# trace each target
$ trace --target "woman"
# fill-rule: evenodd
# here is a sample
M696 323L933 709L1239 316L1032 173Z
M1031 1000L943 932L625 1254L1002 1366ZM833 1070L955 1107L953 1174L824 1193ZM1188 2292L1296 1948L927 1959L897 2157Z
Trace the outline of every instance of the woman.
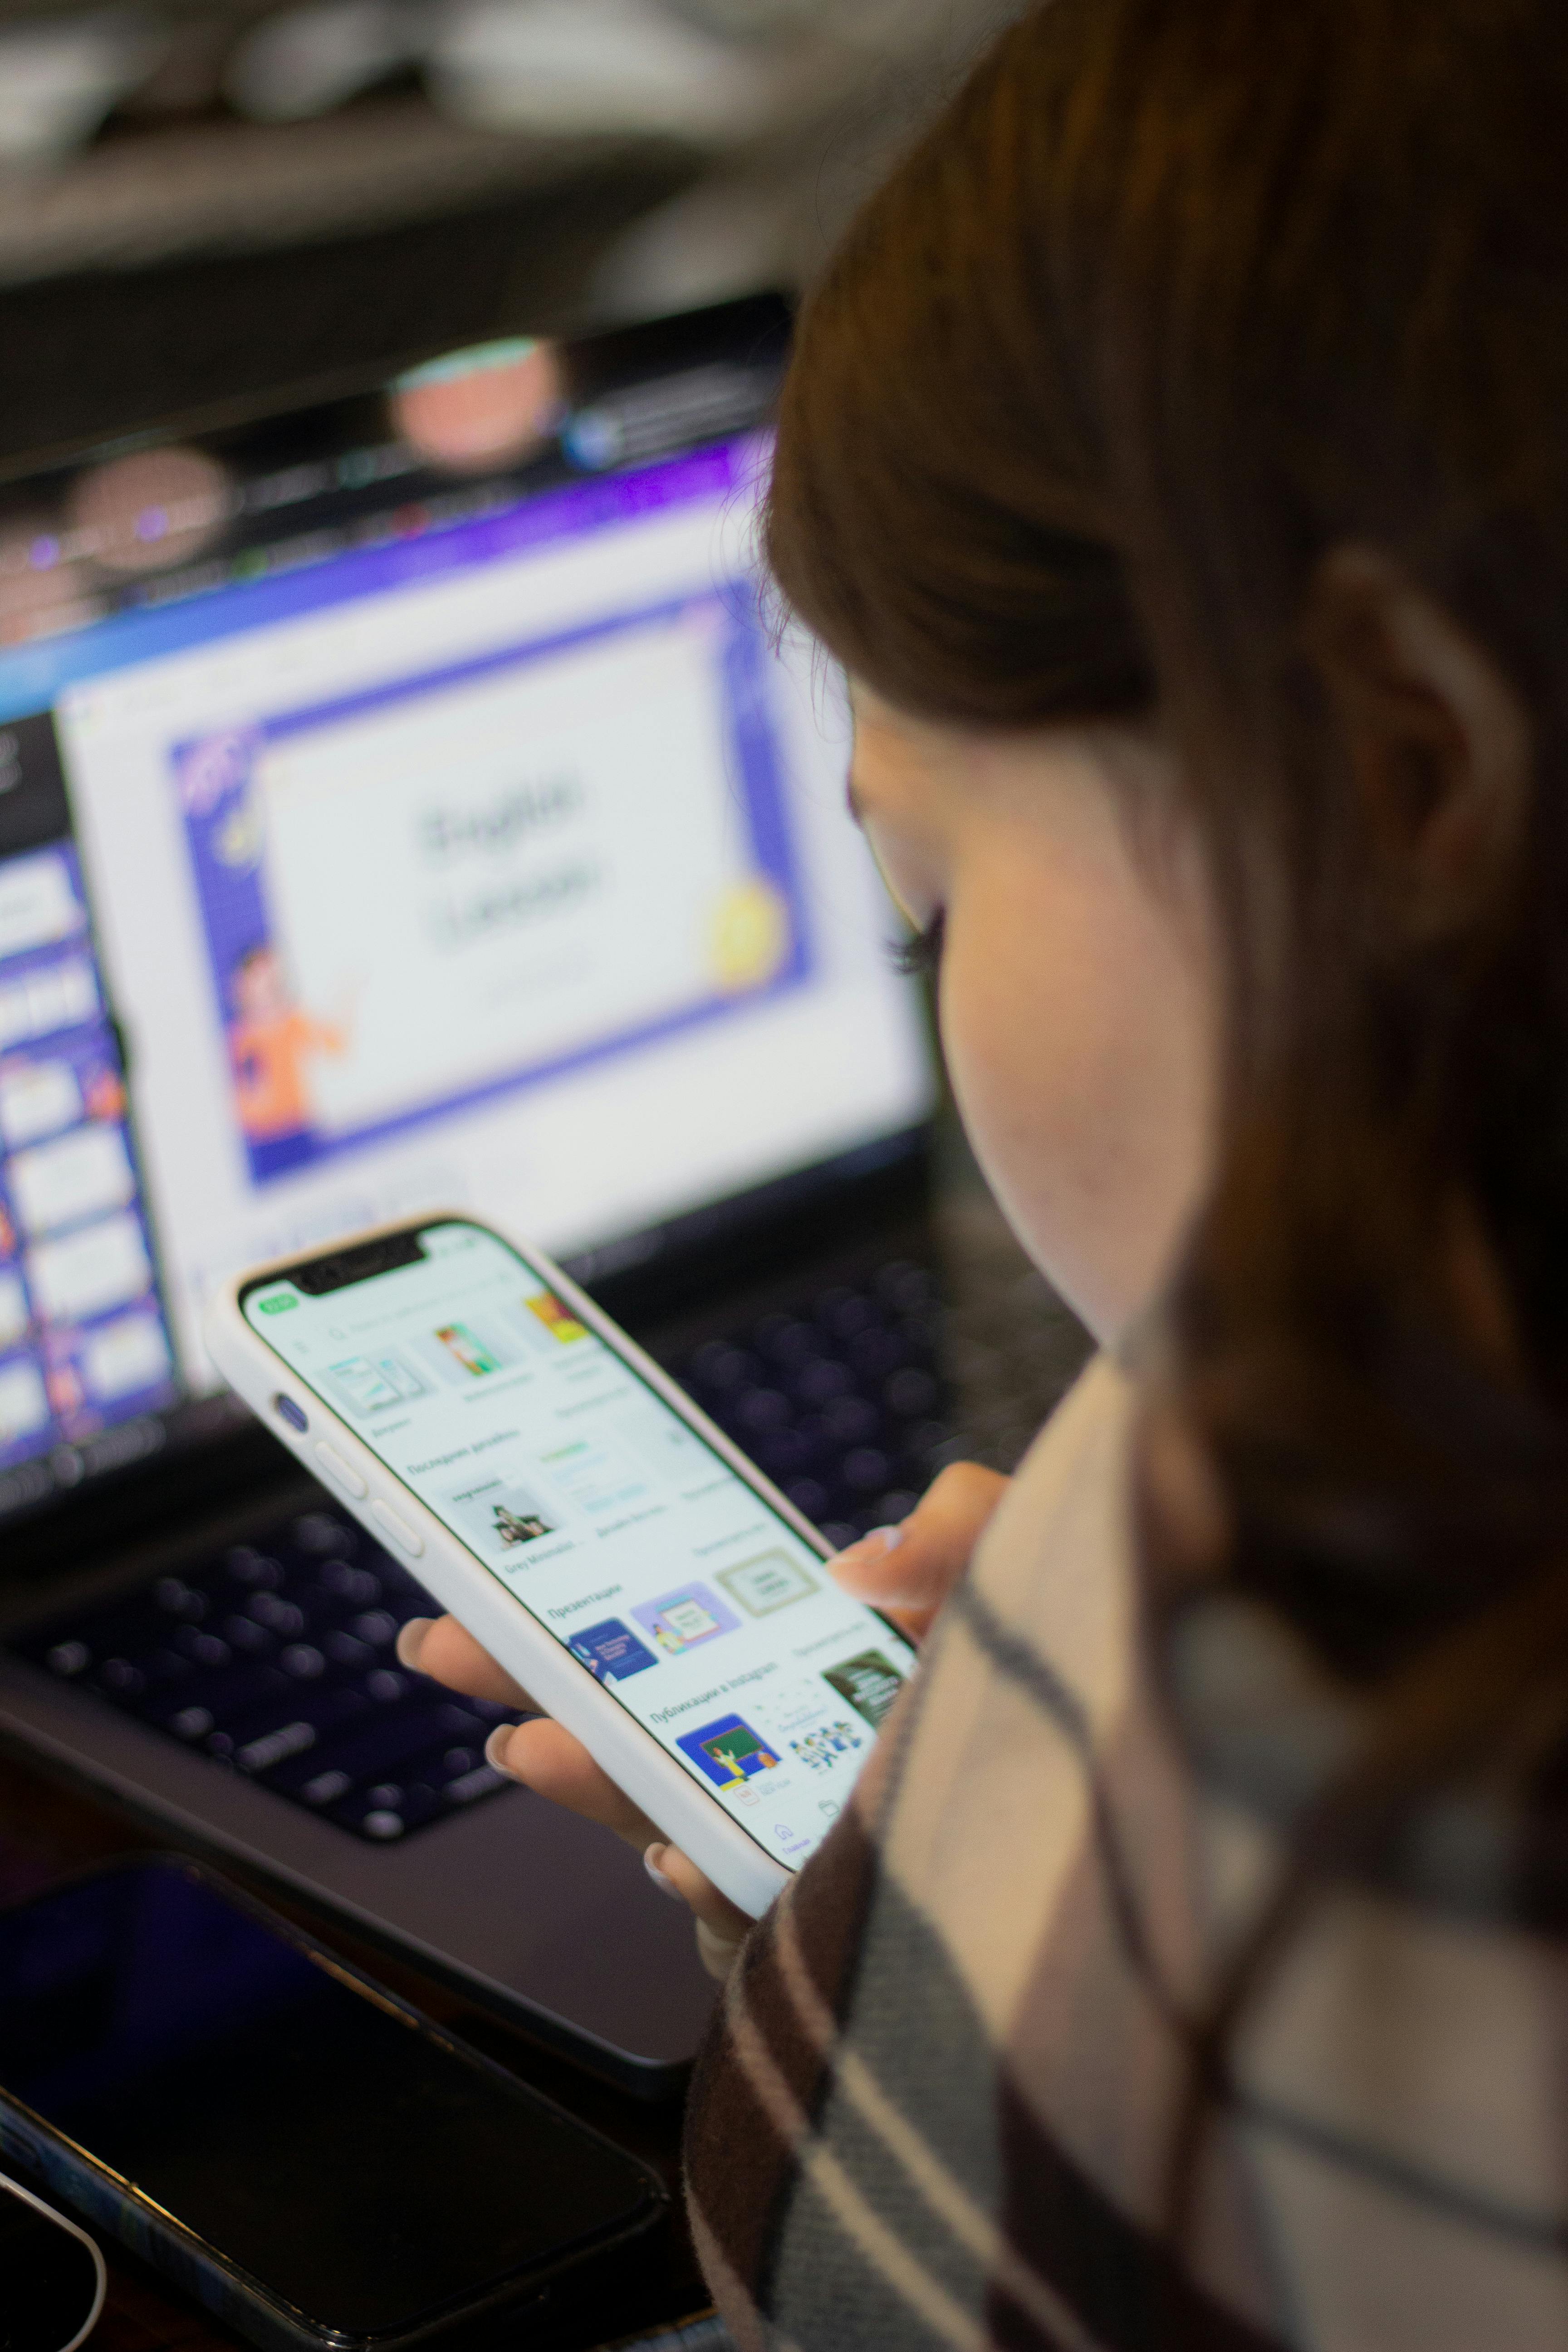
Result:
M910 1521L843 1556L845 1583L933 1626L924 1662L832 1836L742 1948L693 2093L688 2151L692 2215L712 2288L742 2345L1321 2347L1467 2352L1568 2342L1563 2019L1568 1606L1568 23L1541 0L1057 0L1017 23L859 220L805 312L781 418L768 545L782 592L852 676L859 819L939 977L944 1045L969 1133L1017 1233L1103 1345L1005 1494L981 1471L950 1473ZM507 1769L645 1842L653 1834L552 1725L501 1742ZM422 1666L489 1691L496 1670L447 1622L410 1637ZM650 1864L691 1901L716 1956L742 1926L681 1856L656 1845Z

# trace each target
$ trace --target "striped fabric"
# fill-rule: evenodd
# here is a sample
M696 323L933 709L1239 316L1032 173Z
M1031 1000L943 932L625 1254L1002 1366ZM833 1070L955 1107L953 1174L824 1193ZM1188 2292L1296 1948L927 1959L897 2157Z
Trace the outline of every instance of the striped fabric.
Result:
M1163 2242L1168 2137L1183 2084L1181 2021L1278 1864L1280 1790L1331 1765L1344 1712L1277 1625L1233 1612L1177 1663L1184 1708L1201 1715L1202 1787L1181 1761L1142 1670L1127 1503L1132 1383L1108 1358L1094 1362L1035 1445L835 1832L745 1948L694 2085L687 2151L690 2210L705 2271L737 2346L817 2352L1002 2347L1030 2352L1544 2352L1568 2345L1568 2011L1561 1948L1510 1927L1474 1899L1487 1836L1458 1822L1438 1835L1419 1885L1345 1890L1318 1909L1243 2033L1237 2104L1211 2141L1187 2265L1174 2264Z

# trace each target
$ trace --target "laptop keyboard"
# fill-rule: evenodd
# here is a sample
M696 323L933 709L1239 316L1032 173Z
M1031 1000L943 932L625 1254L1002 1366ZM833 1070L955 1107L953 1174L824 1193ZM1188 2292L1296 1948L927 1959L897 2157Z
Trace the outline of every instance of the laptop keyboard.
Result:
M434 1607L425 1591L353 1523L332 1512L312 1511L272 1526L206 1559L90 1611L13 1638L13 1647L56 1675L79 1684L140 1721L364 1839L381 1843L400 1838L511 1784L484 1762L483 1744L496 1722L521 1720L515 1711L454 1695L397 1665L394 1645L402 1622Z
M941 1309L933 1274L912 1261L895 1261L858 1285L836 1286L803 1302L795 1312L773 1312L734 1336L712 1339L666 1364L668 1370L830 1541L840 1548L872 1528L905 1517L934 1474L953 1434L949 1399L938 1365Z
M513 1710L455 1696L397 1665L394 1643L402 1622L436 1606L416 1581L354 1524L332 1511L316 1510L281 1521L175 1574L12 1639L16 1652L177 1742L364 1840L398 1841L510 1785L484 1762L483 1744L495 1723L521 1719ZM1025 1373L1018 1395L1000 1400L973 1377L976 1342L962 1310L943 1310L931 1270L902 1259L668 1359L668 1369L836 1546L906 1514L943 1463L967 1452L1007 1469L1077 1361L1048 1355L1062 1319L1038 1276L1019 1274L1010 1245L1000 1270L981 1283L992 1374L1010 1360ZM1047 1334L1047 1360L1028 1381L1029 1338ZM960 1363L956 1399L940 1369L943 1358Z

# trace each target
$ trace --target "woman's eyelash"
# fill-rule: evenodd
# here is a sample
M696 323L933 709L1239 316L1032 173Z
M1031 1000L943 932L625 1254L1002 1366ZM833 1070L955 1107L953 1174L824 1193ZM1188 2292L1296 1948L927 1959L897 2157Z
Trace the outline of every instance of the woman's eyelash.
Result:
M889 954L895 970L902 974L913 976L933 974L940 965L944 940L945 910L939 908L928 923L907 941L890 944Z

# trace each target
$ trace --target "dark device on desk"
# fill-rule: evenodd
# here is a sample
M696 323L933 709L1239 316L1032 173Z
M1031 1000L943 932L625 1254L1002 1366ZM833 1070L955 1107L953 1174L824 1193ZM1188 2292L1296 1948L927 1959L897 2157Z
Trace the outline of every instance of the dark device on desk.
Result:
M497 1715L399 1670L391 1644L426 1597L224 1393L200 1343L201 1302L224 1273L442 1202L539 1237L835 1541L906 1511L946 1442L924 1207L934 1077L920 994L883 951L892 919L844 806L845 735L830 677L810 646L775 635L756 583L753 528L788 314L761 298L575 343L495 348L340 398L151 436L0 483L0 1728L209 1850L237 1857L635 2091L676 2088L711 2008L689 1926L618 1840L502 1782L482 1759Z
M528 2344L566 2319L617 2311L617 2278L667 2212L653 2174L312 1943L194 1865L160 1860L114 1866L0 1916L0 2145L7 2161L164 2271L216 2315L271 2352L417 2352L505 2328L508 2344Z
M101 2253L88 2234L22 2184L0 2173L0 2352L75 2352L91 2332L103 2308L107 2280Z

